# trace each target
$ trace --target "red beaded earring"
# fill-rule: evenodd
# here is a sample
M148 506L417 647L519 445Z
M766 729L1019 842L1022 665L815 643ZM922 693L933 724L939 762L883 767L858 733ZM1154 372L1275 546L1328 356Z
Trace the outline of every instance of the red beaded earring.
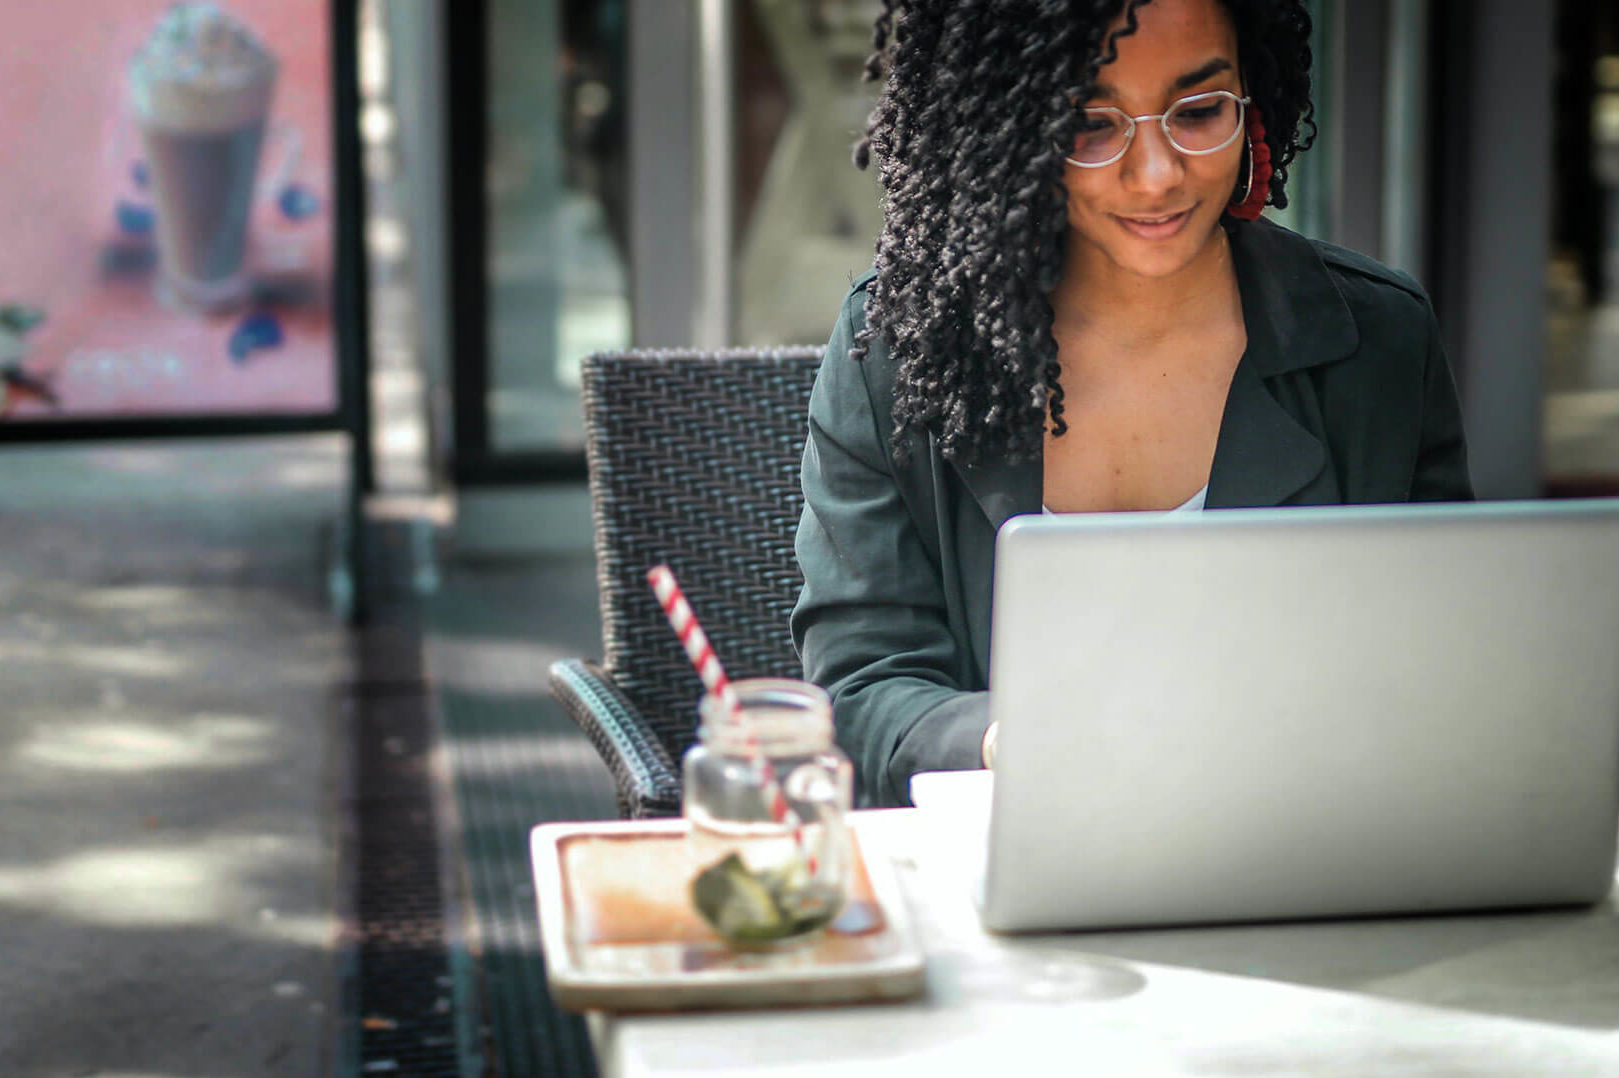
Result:
M1232 217L1244 220L1255 220L1260 218L1269 195L1269 185L1274 171L1271 162L1271 150L1265 139L1265 130L1258 109L1251 105L1247 108L1246 137L1248 148L1248 183L1239 202L1234 194L1232 203L1228 205L1227 212Z

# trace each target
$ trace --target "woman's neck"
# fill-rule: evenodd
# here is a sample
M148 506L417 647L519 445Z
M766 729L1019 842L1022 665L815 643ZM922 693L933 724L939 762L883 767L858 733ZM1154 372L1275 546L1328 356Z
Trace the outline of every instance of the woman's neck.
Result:
M1121 267L1093 245L1071 236L1061 281L1051 295L1055 334L1060 341L1080 336L1108 341L1114 348L1133 349L1146 348L1240 316L1240 303L1228 236L1221 226L1189 264L1167 277L1145 277Z

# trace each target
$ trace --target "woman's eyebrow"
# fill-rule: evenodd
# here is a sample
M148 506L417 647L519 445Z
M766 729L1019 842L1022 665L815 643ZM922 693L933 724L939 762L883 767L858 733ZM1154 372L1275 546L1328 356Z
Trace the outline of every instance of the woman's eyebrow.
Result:
M1215 58L1195 70L1177 78L1174 83L1174 90L1186 89L1199 84L1220 73L1233 70L1233 65L1226 58Z
M1175 91L1183 90L1197 85L1221 73L1234 70L1232 63L1226 58L1215 58L1205 63L1196 69L1174 79L1171 89ZM1099 81L1093 86L1092 97L1112 97L1117 95L1110 85L1104 82Z

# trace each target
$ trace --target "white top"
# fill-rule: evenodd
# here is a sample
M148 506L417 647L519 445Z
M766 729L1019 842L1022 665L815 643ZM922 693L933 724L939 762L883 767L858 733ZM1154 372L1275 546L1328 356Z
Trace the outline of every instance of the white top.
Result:
M1198 512L1204 510L1209 486L1205 485L1180 506L1166 512ZM1043 513L1050 515L1058 515L1047 507L1042 506Z

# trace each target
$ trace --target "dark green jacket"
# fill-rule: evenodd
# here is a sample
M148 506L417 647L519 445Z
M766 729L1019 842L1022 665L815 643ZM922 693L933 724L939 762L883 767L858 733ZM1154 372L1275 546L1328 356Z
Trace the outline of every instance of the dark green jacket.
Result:
M931 439L918 438L906 464L896 464L890 452L893 364L879 342L862 363L847 354L862 322L867 276L854 283L834 329L812 394L802 480L806 504L795 544L805 583L790 624L808 678L832 694L838 741L854 761L861 804L907 804L909 776L917 771L978 767L987 711L993 549L997 529L1012 514L1041 512L1043 481L1040 463L957 466L940 457ZM1416 282L1365 257L1261 222L1232 225L1232 247L1248 341L1229 390L1209 480L1207 508L1471 499L1459 406L1431 307Z

